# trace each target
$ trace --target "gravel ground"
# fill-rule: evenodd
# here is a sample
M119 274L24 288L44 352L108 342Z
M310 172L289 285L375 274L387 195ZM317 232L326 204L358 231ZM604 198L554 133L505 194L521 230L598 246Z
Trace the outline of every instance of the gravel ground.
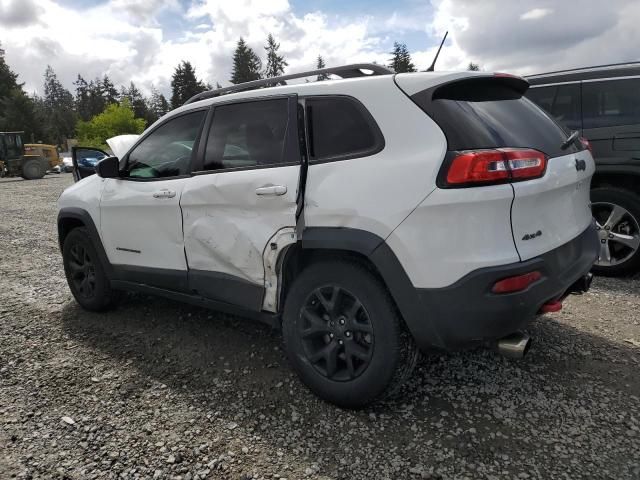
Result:
M118 309L103 315L85 312L74 303L65 282L56 237L55 200L72 179L68 173L35 181L0 179L0 478L27 478L322 479L419 479L640 478L640 277L618 280L597 278L590 294L569 298L562 313L540 317L529 330L536 342L524 361L509 361L486 349L450 354L426 354L411 380L396 399L359 412L343 411L317 399L302 386L286 363L277 332L250 321L143 295L130 295Z

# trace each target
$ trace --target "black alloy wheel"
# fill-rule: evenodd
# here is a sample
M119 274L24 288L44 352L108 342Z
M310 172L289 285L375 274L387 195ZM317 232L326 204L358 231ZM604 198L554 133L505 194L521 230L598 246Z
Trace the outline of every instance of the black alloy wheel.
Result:
M78 244L74 244L70 250L70 258L68 264L71 275L71 279L77 292L82 298L89 299L94 298L96 287L96 275L94 261L91 257L87 249L82 245Z
M352 380L360 376L370 364L374 349L374 331L368 314L361 302L354 294L343 288L335 285L328 285L314 290L307 298L300 312L299 333L302 339L305 355L310 364L323 376L333 381L345 381Z

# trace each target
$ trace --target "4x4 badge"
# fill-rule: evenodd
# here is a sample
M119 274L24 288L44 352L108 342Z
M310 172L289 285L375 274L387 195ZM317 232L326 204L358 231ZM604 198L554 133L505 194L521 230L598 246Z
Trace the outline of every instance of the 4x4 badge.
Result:
M539 230L536 232L527 234L523 236L522 240L524 241L533 239L541 236L543 231Z
M586 163L585 161L580 159L576 159L575 161L575 165L576 171L585 171L586 169Z

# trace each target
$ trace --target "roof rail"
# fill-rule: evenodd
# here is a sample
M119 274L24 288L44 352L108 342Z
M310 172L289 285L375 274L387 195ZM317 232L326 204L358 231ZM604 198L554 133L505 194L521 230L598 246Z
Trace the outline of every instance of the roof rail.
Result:
M558 74L573 73L577 73L585 71L594 71L608 69L622 68L627 66L629 67L640 66L640 61L630 61L627 62L608 64L586 67L575 68L563 70L553 71L527 75L523 78L540 77L550 75Z
M352 64L335 67L331 67L275 77L267 78L236 84L231 86L203 92L193 96L184 103L184 105L197 101L218 96L227 93L233 93L265 86L275 86L283 81L324 74L325 75L336 75L342 78L352 78L366 76L383 75L392 74L395 72L379 64L367 63L360 64ZM363 70L368 70L373 73L364 73Z

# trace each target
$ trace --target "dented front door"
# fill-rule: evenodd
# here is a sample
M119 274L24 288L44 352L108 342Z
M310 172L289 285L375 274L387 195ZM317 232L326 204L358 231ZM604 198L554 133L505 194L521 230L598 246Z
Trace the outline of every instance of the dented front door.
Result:
M297 100L294 96L272 99L260 99L216 106L209 127L207 142L194 176L188 179L180 202L183 218L184 241L189 273L189 288L205 297L257 310L261 308L265 277L263 255L271 238L281 229L296 226L296 197L300 172L300 157L297 137L296 110Z

